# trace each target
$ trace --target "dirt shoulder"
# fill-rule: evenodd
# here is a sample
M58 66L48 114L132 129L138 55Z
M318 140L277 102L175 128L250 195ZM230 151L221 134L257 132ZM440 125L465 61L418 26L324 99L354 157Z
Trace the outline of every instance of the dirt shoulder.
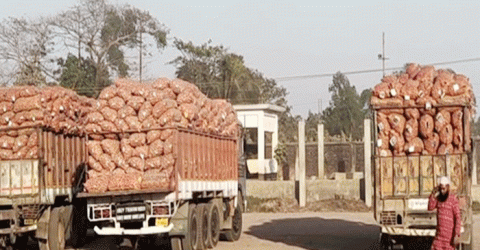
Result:
M331 199L323 200L312 202L307 202L306 207L300 207L295 199L282 199L280 198L264 199L252 197L247 197L247 212L261 212L284 213L313 212L368 212L372 210L367 207L363 201L356 200L340 199Z

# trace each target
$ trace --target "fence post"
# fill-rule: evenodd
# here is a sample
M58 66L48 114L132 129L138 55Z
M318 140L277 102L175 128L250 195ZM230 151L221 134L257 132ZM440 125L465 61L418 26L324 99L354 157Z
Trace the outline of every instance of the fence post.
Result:
M318 141L318 178L320 179L324 179L325 174L324 173L325 169L324 171L324 125L322 124L318 124L318 135L317 133Z
M369 119L365 119L364 122L364 163L365 165L364 170L365 192L365 204L369 207L373 206L372 205L372 180L371 161L372 153L371 144L371 120Z
M298 187L299 193L299 206L301 207L305 207L306 203L306 173L305 169L306 165L305 144L305 123L302 119L302 121L299 121L298 129L299 137L299 154L298 179L299 189Z

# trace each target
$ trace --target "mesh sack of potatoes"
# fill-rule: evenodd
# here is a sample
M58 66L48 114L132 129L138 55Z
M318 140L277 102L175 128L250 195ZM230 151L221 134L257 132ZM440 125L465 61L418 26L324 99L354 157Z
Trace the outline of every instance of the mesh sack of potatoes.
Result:
M470 121L475 113L475 99L472 86L468 77L446 69L436 69L432 66L425 66L413 63L407 65L405 72L386 76L373 88L370 103L375 109L389 117L390 128L386 127L386 131L379 129L379 139L386 138L385 134L391 129L404 134L406 142L411 142L416 136L414 125L418 122L420 139L424 142L424 154L437 154L442 143L441 152L447 152L452 151L451 143L455 152L460 153L471 150L471 134ZM377 116L377 123L380 127L384 127L384 117ZM403 119L399 115L404 115L406 122L405 131L401 132L402 125L398 128L397 124L403 125ZM404 110L404 112L391 112L397 109ZM395 118L394 126L392 126L392 118ZM390 144L388 149L395 151ZM464 119L465 114L469 116ZM391 113L398 113L392 116ZM464 120L469 121L464 124Z
M175 130L168 128L179 127L226 136L238 136L240 131L239 123L232 105L224 100L212 100L207 98L195 85L179 79L170 80L166 78L161 78L149 83L140 83L126 79L118 79L115 84L104 89L100 94L98 100L93 102L91 112L84 116L83 123L91 141L98 141L89 145L89 152L93 157L89 164L91 170L108 172L120 181L128 182L124 175L139 174L143 177L158 175L155 181L149 177L141 182L141 188L150 188L170 185L173 171L176 160L172 151L176 142L173 136ZM118 190L123 187L111 184L108 190ZM108 136L112 133L127 132L120 137ZM151 129L143 132L142 129ZM95 163L95 169L91 165Z

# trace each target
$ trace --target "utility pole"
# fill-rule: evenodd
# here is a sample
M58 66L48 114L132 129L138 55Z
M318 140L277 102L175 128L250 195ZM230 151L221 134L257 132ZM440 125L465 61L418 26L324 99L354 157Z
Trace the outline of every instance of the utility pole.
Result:
M378 54L378 59L381 60L382 60L382 68L383 76L385 76L385 60L387 60L390 58L386 58L385 55L385 32L383 32L382 35L382 54Z
M318 99L318 113L320 114L322 111L322 99Z

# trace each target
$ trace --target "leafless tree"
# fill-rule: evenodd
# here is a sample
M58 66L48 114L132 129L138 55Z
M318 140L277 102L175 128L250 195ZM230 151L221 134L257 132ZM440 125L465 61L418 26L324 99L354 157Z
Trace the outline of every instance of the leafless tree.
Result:
M60 37L64 46L71 54L74 50L80 59L81 54L84 50L88 56L83 56L92 61L96 67L97 73L95 82L100 85L105 84L102 78L110 72L125 75L129 67L125 63L124 57L122 49L138 47L141 43L140 38L140 34L149 34L154 38L159 48L166 46L166 37L167 31L165 27L155 19L147 12L142 11L130 6L116 6L108 4L105 0L82 0L76 5L69 10L59 14L53 23L55 28L55 34Z
M39 84L46 83L47 79L52 77L52 58L48 56L53 50L53 43L51 27L47 18L42 18L35 20L28 20L24 18L13 18L11 17L0 23L0 60L2 63L2 70L0 73L0 80L2 85L17 84Z

